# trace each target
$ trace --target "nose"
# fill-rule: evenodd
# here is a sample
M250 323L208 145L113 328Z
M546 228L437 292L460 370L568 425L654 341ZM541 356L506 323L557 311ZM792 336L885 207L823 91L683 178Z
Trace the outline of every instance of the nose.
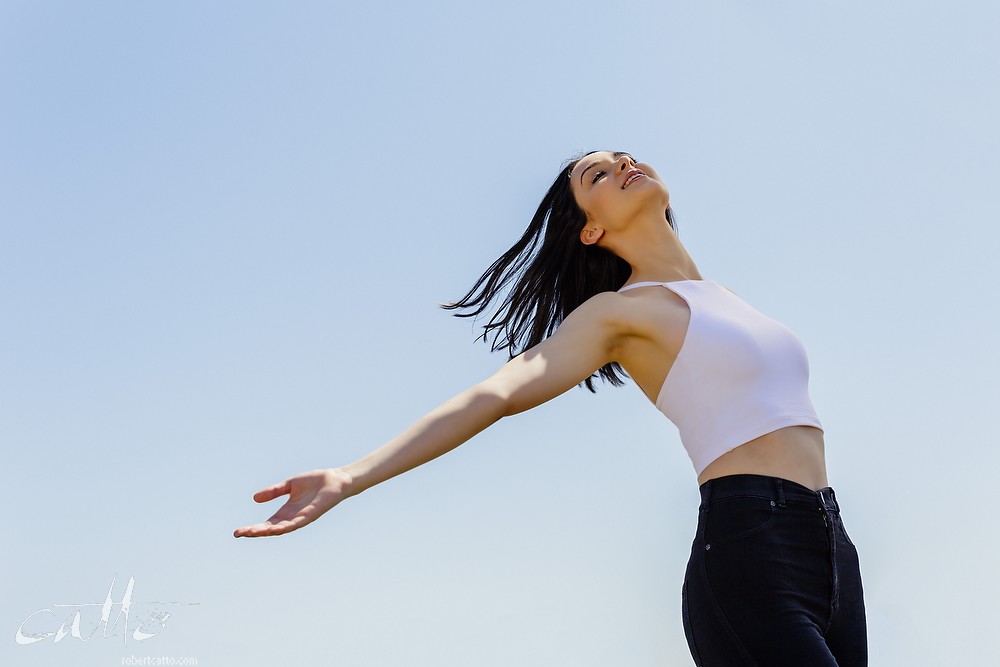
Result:
M619 158L619 161L617 165L619 172L623 172L630 167L632 163L631 159L628 155L624 155Z

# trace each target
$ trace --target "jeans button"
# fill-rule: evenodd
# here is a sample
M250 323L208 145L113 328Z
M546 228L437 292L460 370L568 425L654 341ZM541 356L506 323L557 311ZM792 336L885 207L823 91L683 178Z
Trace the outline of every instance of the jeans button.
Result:
M711 544L706 544L705 549L706 550L710 550L711 546Z

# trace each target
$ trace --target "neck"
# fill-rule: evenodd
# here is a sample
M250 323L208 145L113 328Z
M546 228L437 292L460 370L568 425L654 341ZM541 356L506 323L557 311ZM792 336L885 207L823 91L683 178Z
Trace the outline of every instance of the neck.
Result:
M608 245L610 250L627 261L633 269L628 282L664 282L674 280L701 280L702 278L694 262L672 229L663 218L656 220L650 220L643 224L633 224L616 239L616 243Z

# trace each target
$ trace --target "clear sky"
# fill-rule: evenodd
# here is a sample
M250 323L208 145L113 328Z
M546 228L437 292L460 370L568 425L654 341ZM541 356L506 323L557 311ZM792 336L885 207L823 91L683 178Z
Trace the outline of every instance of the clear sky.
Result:
M862 560L872 665L974 665L995 656L997 452L998 229L1000 8L992 2L437 2L3 1L0 10L0 424L8 509L1 552L0 663L7 665L119 665L123 657L197 658L200 665L309 664L443 666L692 665L681 623L681 584L697 519L698 485L675 428L633 386L574 390L530 412L504 420L447 455L350 499L303 530L275 539L233 539L234 528L267 519L282 501L257 506L251 493L300 472L352 463L446 399L494 372L506 359L474 339L480 329L436 306L461 296L486 267L518 238L563 161L583 150L625 150L654 166L669 186L682 241L705 278L718 281L799 334L809 353L811 397L825 428L829 477ZM16 645L15 632L53 633L79 609L81 634L95 631L101 608L53 606L89 603L120 602L134 577L127 644L122 619L107 637Z

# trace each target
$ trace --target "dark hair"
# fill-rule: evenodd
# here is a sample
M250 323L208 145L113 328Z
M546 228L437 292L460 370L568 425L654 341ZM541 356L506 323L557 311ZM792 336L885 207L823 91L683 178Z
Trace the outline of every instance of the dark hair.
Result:
M454 313L458 317L474 317L484 311L505 285L517 280L479 336L485 343L488 333L495 332L491 350L507 349L510 358L536 345L552 334L566 316L589 298L601 292L618 290L631 275L631 265L611 251L596 244L586 245L578 237L586 222L586 215L575 200L568 177L579 160L597 151L591 151L570 160L564 165L542 200L522 237L490 266L459 301L441 305L445 310L474 309L466 313ZM611 362L583 382L594 393L593 379L598 375L615 386L621 386L628 375L617 362ZM677 234L677 228L671 211L668 207L664 214L669 225ZM535 251L540 238L541 246Z

